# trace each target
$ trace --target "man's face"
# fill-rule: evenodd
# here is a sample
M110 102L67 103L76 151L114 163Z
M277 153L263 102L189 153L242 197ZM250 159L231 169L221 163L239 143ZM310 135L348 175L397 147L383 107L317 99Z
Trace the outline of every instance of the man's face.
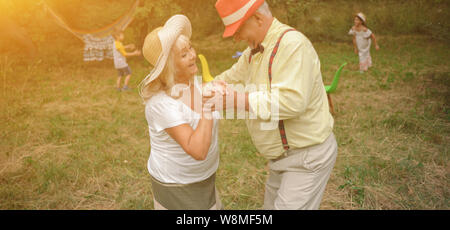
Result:
M233 37L236 42L245 41L252 49L256 47L258 44L262 42L262 40L259 35L260 31L259 29L260 27L257 20L255 16L251 16L250 18L245 21L235 33Z

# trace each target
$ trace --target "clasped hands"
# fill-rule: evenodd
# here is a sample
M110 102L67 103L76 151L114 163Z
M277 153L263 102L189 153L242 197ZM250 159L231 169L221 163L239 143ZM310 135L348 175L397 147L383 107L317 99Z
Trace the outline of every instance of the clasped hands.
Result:
M210 113L213 111L219 111L226 110L226 100L227 96L234 95L235 91L228 87L226 82L221 80L215 80L208 83L203 84L202 91L202 105L203 113Z

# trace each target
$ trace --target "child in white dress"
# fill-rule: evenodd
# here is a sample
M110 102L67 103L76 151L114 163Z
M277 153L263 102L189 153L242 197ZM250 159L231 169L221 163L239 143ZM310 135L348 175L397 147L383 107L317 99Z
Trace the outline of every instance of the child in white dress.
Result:
M349 30L349 35L353 35L354 52L359 55L359 65L361 73L368 70L368 68L372 66L372 60L370 55L371 41L373 40L376 50L380 50L376 40L375 36L370 29L367 28L366 23L366 18L363 13L359 13L355 15L354 22L354 26Z

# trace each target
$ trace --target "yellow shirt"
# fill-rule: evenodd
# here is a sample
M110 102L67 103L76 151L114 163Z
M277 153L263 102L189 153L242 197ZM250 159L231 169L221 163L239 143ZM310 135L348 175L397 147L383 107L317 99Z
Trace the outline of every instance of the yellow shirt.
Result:
M301 33L297 31L287 32L283 37L272 65L272 84L270 89L268 73L269 60L274 47L284 31L292 28L279 22L275 17L262 44L265 52L254 54L249 64L250 48L246 49L238 61L228 70L219 75L215 79L225 81L230 84L243 84L246 92L249 92L249 99L250 110L255 113L254 119L246 119L246 123L253 142L258 151L268 159L275 159L285 152L282 145L278 124L279 119L284 120L286 135L290 149L301 148L323 143L332 132L334 121L329 111L328 103L320 69L320 61L317 54L310 41Z
M116 40L115 42L115 46L118 51L124 56L126 56L127 53L122 43L122 42Z

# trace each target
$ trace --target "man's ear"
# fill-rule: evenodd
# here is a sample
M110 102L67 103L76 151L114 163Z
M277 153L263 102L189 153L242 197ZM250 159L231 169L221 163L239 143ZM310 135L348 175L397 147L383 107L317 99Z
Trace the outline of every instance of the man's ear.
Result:
M259 12L255 12L254 15L255 18L258 25L259 26L261 27L263 25L264 21L265 15L264 15Z

